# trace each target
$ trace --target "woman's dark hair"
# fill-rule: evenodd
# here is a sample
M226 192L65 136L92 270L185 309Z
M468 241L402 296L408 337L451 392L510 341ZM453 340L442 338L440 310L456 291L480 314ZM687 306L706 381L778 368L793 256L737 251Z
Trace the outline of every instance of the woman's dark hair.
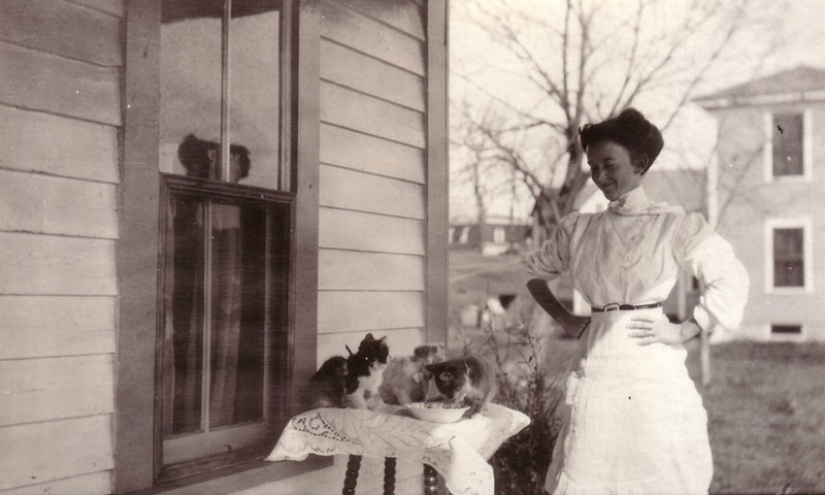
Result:
M648 162L641 174L646 173L657 157L662 149L664 144L661 133L657 127L646 119L639 111L633 108L628 108L621 112L618 116L596 124L586 124L580 131L581 146L585 149L592 144L607 140L615 142L625 147L630 153L633 160L644 153L648 158Z

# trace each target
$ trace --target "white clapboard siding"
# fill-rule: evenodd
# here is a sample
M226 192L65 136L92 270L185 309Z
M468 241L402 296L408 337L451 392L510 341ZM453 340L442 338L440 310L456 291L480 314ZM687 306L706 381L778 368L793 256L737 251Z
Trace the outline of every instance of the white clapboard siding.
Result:
M376 214L326 208L322 207L319 212L319 247L329 248L391 253L425 255L425 241L423 221L419 220L385 216Z
M376 338L386 337L391 356L411 356L415 348L424 343L423 331L419 328L404 329L384 330L367 332L363 331L331 334L322 334L318 336L318 361L316 365L320 366L324 361L333 356L348 356L346 345L354 351L367 333L371 333Z
M0 75L0 103L14 106L114 125L121 125L120 92L120 68L103 67L0 42L0 58L4 67Z
M417 147L424 148L426 143L424 113L413 110L327 82L322 82L320 87L321 121Z
M424 258L419 256L367 253L321 249L319 253L319 290L338 290L415 291L424 290L425 286L424 272L425 268Z
M351 49L327 40L321 40L321 77L325 80L422 112L425 110L425 85L424 78L362 54Z
M343 291L320 291L318 305L319 309L318 328L320 334L420 327L425 325L424 292L365 292Z
M113 358L111 354L101 355L9 360L0 362L0 427L5 426L109 413L114 411L114 387L112 373Z
M117 201L115 184L96 183L59 177L52 177L0 170L0 231L23 231L27 232L116 239L118 235Z
M59 495L63 494L68 495L80 494L87 495L109 495L112 490L112 478L111 471L102 471L89 474L71 477L48 482L25 486L20 487L0 492L3 495L46 495L48 494Z
M343 7L332 0L322 0L322 20L321 33L322 37L332 40L409 71L422 76L426 74L426 65L425 44L409 35L383 23L365 16L354 10Z
M0 296L0 360L39 357L113 353L115 349L115 299L111 297L65 297L43 296Z
M106 240L0 232L0 294L25 295L39 294L46 295L117 295L115 262L115 240Z
M425 41L425 21L422 7L418 3L399 1L388 2L384 0L338 0L339 5L344 5L364 15L389 25L405 33Z
M407 218L424 219L424 188L418 184L362 173L347 169L322 165L320 169L321 188L319 201L322 206L399 216Z
M121 20L117 17L79 5L55 0L27 0L0 3L0 39L14 44L73 59L104 66L121 66L123 63L120 45L121 35Z
M111 126L81 121L40 112L28 111L0 105L0 164L5 168L28 171L114 183L118 182L118 143L117 128Z
M422 149L387 140L322 123L320 135L320 159L321 163L333 165L409 181L421 184L425 183L425 153Z
M125 16L125 0L65 0L71 3L84 6L122 18Z
M0 444L3 450L3 461L0 465L0 490L38 483L43 483L70 477L110 470L113 466L112 438L111 434L112 422L111 415L99 415L50 422L19 425L0 428Z

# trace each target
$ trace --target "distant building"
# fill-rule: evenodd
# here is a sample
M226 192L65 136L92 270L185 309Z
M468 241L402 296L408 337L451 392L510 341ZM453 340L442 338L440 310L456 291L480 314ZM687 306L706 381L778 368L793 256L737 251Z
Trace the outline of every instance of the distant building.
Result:
M507 217L491 216L486 219L484 224L480 225L476 222L458 220L450 223L449 236L450 249L468 249L477 250L486 255L498 255L514 251L521 251L525 248L528 241L530 228L527 222Z
M750 297L744 320L739 331L742 336L768 340L825 340L825 306L822 295L825 284L825 264L817 256L825 242L825 202L821 199L825 186L825 176L822 162L825 157L825 70L802 66L699 98L696 102L714 116L718 123L718 163L711 168L709 175L716 185L709 197L710 215L718 218L717 230L732 243L737 255L747 267L751 278Z

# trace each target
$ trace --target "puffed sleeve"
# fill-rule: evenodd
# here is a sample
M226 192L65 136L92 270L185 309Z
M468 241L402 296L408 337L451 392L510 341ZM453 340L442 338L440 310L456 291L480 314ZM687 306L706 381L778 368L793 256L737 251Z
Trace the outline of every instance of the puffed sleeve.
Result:
M537 250L529 254L526 259L527 270L530 277L550 280L557 277L569 268L570 254L570 241L574 227L579 216L578 212L573 212L562 218L555 230L548 240Z
M703 292L693 314L693 319L705 331L735 330L741 322L748 296L749 277L743 264L736 258L732 246L712 229L699 213L691 213L684 217L675 238L674 245L674 254L681 267L689 271L703 283Z

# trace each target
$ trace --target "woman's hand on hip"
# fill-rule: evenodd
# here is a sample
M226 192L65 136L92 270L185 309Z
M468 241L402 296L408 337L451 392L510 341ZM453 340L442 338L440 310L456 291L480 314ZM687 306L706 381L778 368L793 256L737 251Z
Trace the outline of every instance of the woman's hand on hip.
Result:
M666 318L643 315L632 317L630 323L626 326L630 330L629 336L638 340L638 344L644 346L656 343L662 343L670 345L681 344L696 335L692 328L693 324L676 324L670 323Z

